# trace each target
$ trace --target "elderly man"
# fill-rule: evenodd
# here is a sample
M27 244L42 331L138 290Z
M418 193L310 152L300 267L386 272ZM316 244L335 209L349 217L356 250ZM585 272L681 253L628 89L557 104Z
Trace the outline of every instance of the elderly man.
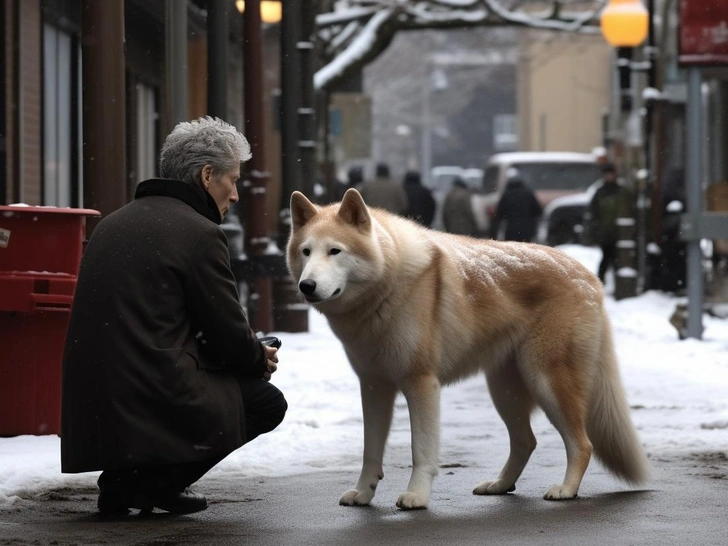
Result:
M101 221L92 233L83 257L67 335L63 363L63 394L61 451L62 471L73 473L100 470L98 508L102 514L127 513L129 508L189 513L207 508L206 498L188 487L231 452L281 423L288 405L280 391L268 382L277 365L276 349L262 345L250 327L241 306L230 265L226 237L218 224L238 198L237 184L241 163L252 157L245 137L229 124L209 117L178 124L164 142L159 163L161 177L139 183L134 200Z

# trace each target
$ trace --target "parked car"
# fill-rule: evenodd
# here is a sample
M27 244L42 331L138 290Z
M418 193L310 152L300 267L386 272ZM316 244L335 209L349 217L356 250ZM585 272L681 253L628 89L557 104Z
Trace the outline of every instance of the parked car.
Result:
M481 193L476 197L477 203L475 207L479 229L486 231L495 212L495 209L508 179L515 175L523 179L529 187L533 189L543 208L558 198L585 192L588 187L603 176L593 154L566 152L515 152L495 154L489 159L484 172Z
M480 191L482 187L484 171L482 169L474 168L468 168L463 170L462 174L462 178L471 189L475 191Z
M589 194L585 192L553 199L545 208L539 223L536 242L551 246L566 244L579 244L583 242L582 237L584 229L583 223L584 215L591 198Z

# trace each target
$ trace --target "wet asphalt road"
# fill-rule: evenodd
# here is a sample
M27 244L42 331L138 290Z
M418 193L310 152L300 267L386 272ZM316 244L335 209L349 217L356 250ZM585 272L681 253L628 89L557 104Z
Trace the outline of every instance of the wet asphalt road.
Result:
M195 488L206 495L211 506L204 512L186 516L157 513L144 517L135 515L110 521L102 520L95 514L96 490L58 490L0 508L0 545L40 544L169 545L216 544L293 545L398 544L427 545L511 544L678 545L728 545L728 460L724 451L668 457L652 455L653 478L646 488L633 490L607 475L594 461L589 468L577 500L553 503L540 498L546 487L560 478L563 471L563 454L555 451L541 455L527 467L514 494L495 497L477 497L471 494L473 486L491 476L495 463L479 468L443 468L436 480L429 510L406 512L395 509L394 502L408 480L409 468L385 468L386 475L370 508L339 507L338 496L355 483L356 472L321 472L291 477L236 480L205 478Z

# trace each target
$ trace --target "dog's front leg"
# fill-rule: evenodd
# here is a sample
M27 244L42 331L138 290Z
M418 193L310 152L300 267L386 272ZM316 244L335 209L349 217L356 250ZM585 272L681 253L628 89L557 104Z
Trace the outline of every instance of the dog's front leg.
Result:
M368 505L374 496L378 483L383 477L383 459L385 446L391 425L396 389L394 385L374 378L360 377L360 384L364 426L364 441L363 464L359 480L355 488L347 491L341 496L339 503L343 505Z
M440 426L440 384L437 378L431 375L425 375L411 378L405 382L402 389L407 401L410 415L412 442L413 471L406 491L399 496L397 506L403 509L413 509L426 508L429 498L433 479L437 474L438 468Z

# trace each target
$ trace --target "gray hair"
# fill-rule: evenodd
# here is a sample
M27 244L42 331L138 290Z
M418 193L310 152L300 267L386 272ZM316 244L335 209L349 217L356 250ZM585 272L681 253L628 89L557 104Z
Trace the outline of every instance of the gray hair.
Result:
M211 165L214 173L222 173L231 171L241 162L247 161L252 157L249 144L245 137L233 126L220 119L207 116L192 121L178 123L166 139L160 154L159 167L160 177L177 179L189 184L199 184L201 180L201 172L205 165Z

